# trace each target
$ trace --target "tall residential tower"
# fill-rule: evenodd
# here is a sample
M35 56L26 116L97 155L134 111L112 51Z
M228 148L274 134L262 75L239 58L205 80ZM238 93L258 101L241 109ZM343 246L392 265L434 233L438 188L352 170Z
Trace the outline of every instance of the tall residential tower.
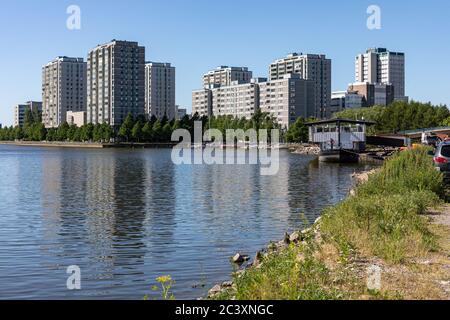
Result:
M86 64L82 58L59 57L42 68L42 120L46 128L58 127L66 121L66 115L67 111L73 111L77 112L86 110Z
M314 117L319 118L327 118L331 116L330 108L331 104L331 60L327 59L325 55L292 53L285 58L277 60L271 64L269 69L270 81L283 79L284 75L289 74L300 74L301 79L314 81L315 90Z
M252 78L252 71L249 71L247 67L235 67L221 66L216 69L209 72L203 75L203 84L204 88L209 88L212 86L229 86L237 81L240 84L245 83L249 83Z
M384 48L375 48L367 50L365 54L358 55L355 60L355 78L357 83L364 83L390 85L394 86L394 99L404 101L408 99L405 95L405 54L400 52L391 52Z
M89 52L88 58L87 103L87 122L96 124L99 123L106 123L116 127L120 126L130 112L134 117L145 114L145 48L134 42L112 40L112 41L106 44L98 46Z
M161 120L165 116L170 120L176 118L175 85L175 68L169 63L148 62L145 67L145 105L146 113L149 118L153 116Z

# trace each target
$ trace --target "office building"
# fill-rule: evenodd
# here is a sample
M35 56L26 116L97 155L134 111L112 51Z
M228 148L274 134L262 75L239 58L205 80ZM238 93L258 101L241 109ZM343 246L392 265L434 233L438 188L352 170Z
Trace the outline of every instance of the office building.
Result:
M139 46L138 42L121 41L113 40L106 44L98 46L89 52L88 58L87 103L87 122L95 124L100 123L107 123L117 128L122 124L129 113L134 117L145 114L145 47Z
M299 74L302 79L314 81L315 98L314 109L314 117L321 119L327 118L331 116L330 103L331 105L331 60L327 59L325 55L309 54L303 54L293 53L282 59L277 60L270 65L269 73L271 81L282 79L287 74Z
M393 85L381 84L373 84L366 82L364 83L355 83L349 85L348 92L354 93L363 97L362 107L369 107L377 105L382 106L388 105L394 101L395 93L395 89Z
M46 128L52 128L57 127L66 121L66 115L67 111L86 111L86 64L82 58L59 57L46 65L42 68L42 120Z
M176 118L175 87L175 68L169 63L148 62L145 67L145 107L148 118L154 116L158 119L162 120L165 116L170 120Z
M367 50L365 54L361 54L356 57L355 64L355 79L357 83L367 82L371 84L376 84L393 85L395 93L394 100L398 101L407 101L408 99L405 95L405 54L400 52L391 52L384 48L376 48Z

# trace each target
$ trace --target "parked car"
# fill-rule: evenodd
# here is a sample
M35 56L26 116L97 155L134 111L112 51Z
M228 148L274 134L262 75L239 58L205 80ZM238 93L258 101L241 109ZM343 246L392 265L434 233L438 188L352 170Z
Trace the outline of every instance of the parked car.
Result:
M421 140L422 144L432 146L436 148L441 141L442 141L435 133L431 132L425 132L422 134L422 138Z
M444 142L443 142L438 145L434 154L433 160L437 170L438 170L443 173L446 180L450 180L450 141L446 141Z

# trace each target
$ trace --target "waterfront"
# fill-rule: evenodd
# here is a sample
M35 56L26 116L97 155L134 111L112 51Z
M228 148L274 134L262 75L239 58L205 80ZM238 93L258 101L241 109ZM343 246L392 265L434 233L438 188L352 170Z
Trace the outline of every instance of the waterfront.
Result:
M170 150L70 149L0 146L0 283L0 299L140 299L146 294L151 294L151 287L156 277L169 274L176 280L175 298L193 299L203 295L212 284L229 279L232 268L228 258L238 251L252 255L271 240L281 239L284 233L301 227L305 218L311 223L317 218L324 207L336 203L345 197L352 182L350 174L367 168L361 165L343 166L332 164L320 164L311 156L296 155L280 150L280 172L275 176L261 176L258 165L196 166L176 166L171 163ZM66 268L71 265L79 265L82 273L82 291L68 291L66 287ZM245 151L239 150L240 156L245 155Z

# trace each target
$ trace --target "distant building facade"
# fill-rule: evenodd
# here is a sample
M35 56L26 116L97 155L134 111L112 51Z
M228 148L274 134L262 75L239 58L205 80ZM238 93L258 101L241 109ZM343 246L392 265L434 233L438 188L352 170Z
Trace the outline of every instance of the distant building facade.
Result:
M325 55L309 54L303 54L293 53L282 59L277 60L270 65L269 72L271 81L282 79L287 74L299 74L302 79L313 81L315 92L314 117L321 119L327 118L331 116L330 103L331 105L331 72L332 64L331 59L327 59Z
M294 123L299 117L308 118L315 116L315 93L316 93L314 81L304 79L298 74L285 74L284 78L265 82L259 84L259 107L262 111L270 114L276 119L282 128L288 129L290 125Z
M366 51L366 53L358 55L355 60L355 80L360 83L365 82L372 84L376 84L393 85L395 93L394 100L407 101L408 99L405 95L405 54L400 52L391 52L384 48L374 48Z
M87 121L87 113L86 111L82 111L78 112L68 111L67 113L66 122L70 125L76 125L77 127L81 127L85 125Z
M145 67L145 107L148 118L155 117L161 120L165 116L170 120L176 118L175 85L176 86L175 77L176 79L175 68L169 63L148 62Z
M239 84L239 81L235 81L229 86L223 86L212 89L212 114L215 116L222 116L229 115L238 118L251 118L259 104L259 88L256 81L252 81L248 83Z
M221 66L216 69L209 72L203 75L203 88L209 88L212 86L229 86L236 82L236 81L240 84L245 83L249 83L253 76L252 71L249 71L247 67L235 67Z
M57 127L66 121L66 115L67 111L86 111L86 84L87 86L86 73L87 65L82 58L59 57L42 68L42 120L46 128L52 128Z
M363 83L358 83L350 84L348 91L355 94L362 96L363 100L362 107L369 107L377 105L384 106L391 104L394 100L395 94L395 90L393 85L381 84L373 84L367 82Z
M106 44L98 46L89 52L88 56L87 79L87 122L95 124L100 123L107 123L112 126L117 127L121 125L129 113L135 117L145 114L145 47L141 46L136 42L122 41L113 40Z
M14 127L23 127L25 118L25 113L28 109L32 112L37 112L42 113L42 102L33 101L29 101L23 104L19 104L14 107Z
M265 78L257 78L251 79L249 83L239 83L237 81L228 86L212 87L208 89L197 90L193 92L193 114L197 113L201 116L231 116L235 118L243 118L250 119L258 109L273 116L282 127L286 129L300 117L314 117L315 108L315 87L313 81L302 79L300 75L296 74L286 74L280 79L269 81Z
M346 109L351 109L360 108L365 106L365 98L361 95L356 92L342 91L332 92L331 109L332 114L342 111Z
M212 116L212 90L207 88L206 88L198 90L194 90L192 93L192 115L196 114L200 116L208 116L208 117Z
M185 108L181 108L180 106L176 105L175 110L175 120L180 120L184 118L187 114L187 109Z

